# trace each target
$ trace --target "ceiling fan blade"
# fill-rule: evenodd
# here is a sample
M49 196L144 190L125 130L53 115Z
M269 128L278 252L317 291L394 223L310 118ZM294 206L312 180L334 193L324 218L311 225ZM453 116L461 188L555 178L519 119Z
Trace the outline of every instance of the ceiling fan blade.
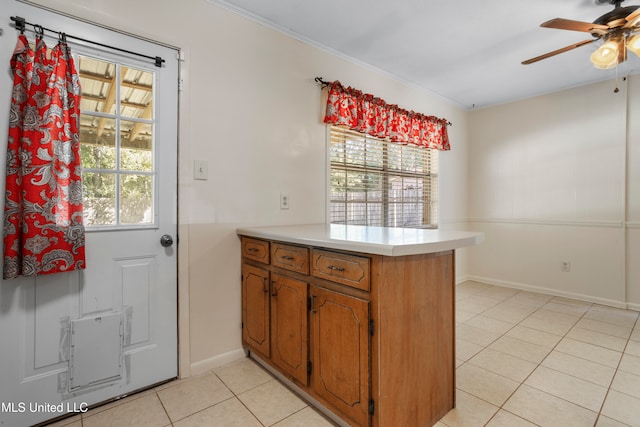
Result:
M526 65L560 54L569 51L587 44L592 43L600 38L596 38L582 41L547 53L524 61L521 64Z
M559 29L576 31L585 32L591 32L595 30L599 30L604 31L609 30L609 26L605 25L598 24L572 20L561 18L555 18L541 24L540 27Z
M640 7L637 8L639 9L637 9L628 15L625 19L627 22L624 26L624 28L630 28L636 26L640 20Z

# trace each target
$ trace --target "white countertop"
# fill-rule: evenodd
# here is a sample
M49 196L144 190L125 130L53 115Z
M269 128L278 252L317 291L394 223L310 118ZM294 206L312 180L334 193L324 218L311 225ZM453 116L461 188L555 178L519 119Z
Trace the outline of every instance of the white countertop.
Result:
M237 234L246 236L335 249L390 256L399 256L430 253L456 249L479 244L484 240L484 233L463 231L445 231L429 229L396 228L332 224L309 224L305 225L277 226L253 227L241 227L237 229Z

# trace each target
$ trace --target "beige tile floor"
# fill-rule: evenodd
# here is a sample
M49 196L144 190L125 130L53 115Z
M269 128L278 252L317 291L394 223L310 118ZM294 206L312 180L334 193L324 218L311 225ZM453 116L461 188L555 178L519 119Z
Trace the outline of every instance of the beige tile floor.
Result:
M457 406L437 423L436 427L517 427L521 426L586 427L640 426L640 324L638 312L536 293L505 288L474 282L466 282L457 286ZM330 422L248 358L196 377L175 381L98 408L52 425L73 427L132 426L138 427L275 426L332 426Z

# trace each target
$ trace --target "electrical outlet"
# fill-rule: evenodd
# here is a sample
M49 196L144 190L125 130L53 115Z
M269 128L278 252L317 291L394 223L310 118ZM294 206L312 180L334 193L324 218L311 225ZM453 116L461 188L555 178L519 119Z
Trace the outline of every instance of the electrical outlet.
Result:
M561 260L560 263L560 270L563 272L570 272L571 268L571 264L570 261L566 260Z
M287 193L280 193L280 209L284 210L289 209L289 197Z

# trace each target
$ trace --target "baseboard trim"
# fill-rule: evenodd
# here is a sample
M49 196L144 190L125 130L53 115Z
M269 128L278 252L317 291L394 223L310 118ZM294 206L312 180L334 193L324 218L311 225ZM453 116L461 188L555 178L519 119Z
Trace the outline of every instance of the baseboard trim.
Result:
M201 361L195 362L190 365L191 376L195 376L205 372L225 365L242 359L247 356L242 348L235 350L212 357Z
M570 292L560 291L556 289L543 287L508 281L485 277L471 275L467 275L467 280L471 280L493 285L528 291L541 293L556 296L584 301L619 308L637 310L630 307L636 304L629 304L624 302L595 297L588 295Z
M639 311L640 313L640 304L631 303L627 303L626 306L627 309L635 311Z
M455 280L455 284L457 285L469 280L477 280L472 278L468 275L459 275L461 276L456 276Z

